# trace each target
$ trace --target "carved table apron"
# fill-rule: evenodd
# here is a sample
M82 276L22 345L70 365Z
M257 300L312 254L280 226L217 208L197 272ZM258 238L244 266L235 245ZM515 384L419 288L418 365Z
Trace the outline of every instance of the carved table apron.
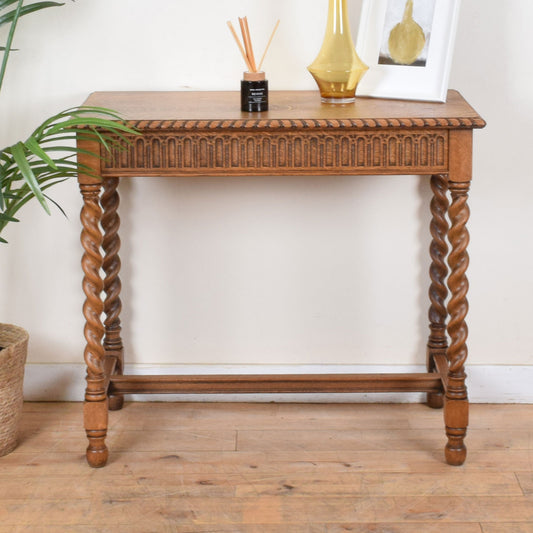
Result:
M80 155L80 162L94 168L94 175L78 175L83 204L81 212L85 303L83 309L85 321L87 380L83 418L88 439L87 460L92 467L104 466L109 455L105 442L109 410L120 409L126 393L174 393L427 392L430 407L443 407L446 435L445 458L450 465L461 465L467 456L464 442L468 421L468 404L464 366L467 355L466 339L468 240L466 225L469 215L467 197L472 176L472 131L486 124L456 91L449 91L447 103L436 103L359 99L351 106L322 105L316 92L287 91L270 93L270 111L262 113L240 113L238 92L94 92L85 104L114 109L142 133L110 158L99 144L78 138L78 148L102 154L102 158ZM311 175L353 175L417 174L430 176L433 195L430 207L431 215L429 338L427 346L427 373L407 374L243 375L123 376L124 361L120 321L120 280L118 195L117 186L120 178L131 176L161 177L200 176Z

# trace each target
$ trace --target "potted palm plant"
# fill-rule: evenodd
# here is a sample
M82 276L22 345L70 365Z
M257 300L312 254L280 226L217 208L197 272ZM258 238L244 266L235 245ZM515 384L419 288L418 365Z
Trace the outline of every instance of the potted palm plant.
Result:
M18 222L17 213L26 203L35 198L46 212L50 213L49 203L57 204L46 194L49 188L81 172L90 174L91 170L78 163L76 157L79 152L75 145L76 129L83 126L83 135L99 141L110 151L116 144L117 137L123 140L123 133L136 133L126 126L112 110L89 107L77 107L62 111L44 121L26 140L16 142L0 150L0 246L6 243L3 232L9 223ZM0 457L15 449L18 425L22 408L22 389L28 339L28 332L17 326L0 323ZM0 95L17 25L21 17L44 9L64 5L53 1L24 2L26 0L0 0L0 27L8 26L7 40L0 48L2 59L0 66Z

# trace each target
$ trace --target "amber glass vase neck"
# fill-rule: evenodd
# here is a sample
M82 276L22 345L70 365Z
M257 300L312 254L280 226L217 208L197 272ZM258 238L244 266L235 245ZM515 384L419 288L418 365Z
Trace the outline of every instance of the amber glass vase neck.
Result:
M347 6L347 0L327 0L329 1L326 33L330 33L340 35L344 35L351 38L350 26L348 17Z

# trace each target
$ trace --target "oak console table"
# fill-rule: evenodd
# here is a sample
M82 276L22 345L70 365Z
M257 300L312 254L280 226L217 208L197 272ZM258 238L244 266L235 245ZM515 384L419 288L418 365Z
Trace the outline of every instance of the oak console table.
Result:
M484 127L485 123L457 92L449 91L447 103L429 103L358 98L354 105L337 106L321 104L318 93L289 91L270 93L270 111L262 113L240 113L239 92L104 92L91 94L85 104L114 109L142 133L110 158L99 144L78 138L79 148L101 153L102 158L80 155L81 162L95 169L95 176L79 175L79 184L83 198L81 243L85 252L82 257L86 348L87 382L83 420L89 442L86 459L92 467L104 466L109 455L105 442L108 424L108 410L121 409L124 393L166 393L427 392L429 406L443 407L447 438L445 456L448 464L461 465L467 456L464 442L468 421L468 404L464 366L467 355L466 339L468 240L466 225L469 215L467 198L472 175L472 129ZM118 180L134 176L157 177L203 176L314 175L358 175L417 174L429 176L432 190L431 215L429 338L427 345L427 373L405 374L263 375L210 375L160 376L123 375L124 361L120 321L120 310Z

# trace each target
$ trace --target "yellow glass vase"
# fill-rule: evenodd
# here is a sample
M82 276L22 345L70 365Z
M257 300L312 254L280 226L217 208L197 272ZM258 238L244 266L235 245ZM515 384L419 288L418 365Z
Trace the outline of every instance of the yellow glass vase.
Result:
M323 103L350 103L355 101L355 93L357 85L368 68L357 55L351 35L347 9L346 0L329 0L328 13L326 32L321 49L317 57L308 69L318 85Z

